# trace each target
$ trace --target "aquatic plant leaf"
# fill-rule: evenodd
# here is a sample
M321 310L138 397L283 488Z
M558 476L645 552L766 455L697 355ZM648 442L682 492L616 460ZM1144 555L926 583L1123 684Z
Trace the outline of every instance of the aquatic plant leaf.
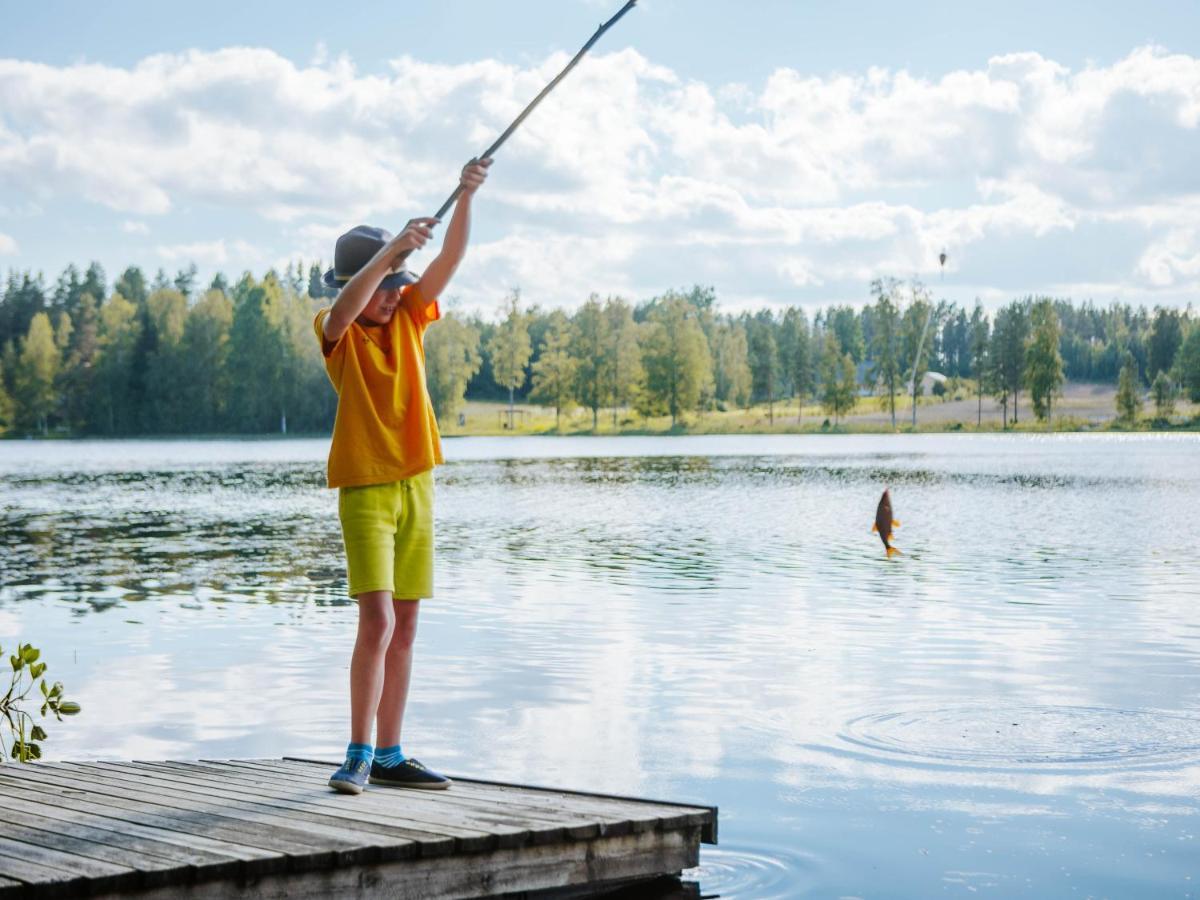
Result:
M73 715L77 714L81 711L81 707L79 703L72 701L66 701L58 705L58 711L65 715Z
M31 739L35 741L47 739L47 734L42 727L38 725L32 726L30 735Z

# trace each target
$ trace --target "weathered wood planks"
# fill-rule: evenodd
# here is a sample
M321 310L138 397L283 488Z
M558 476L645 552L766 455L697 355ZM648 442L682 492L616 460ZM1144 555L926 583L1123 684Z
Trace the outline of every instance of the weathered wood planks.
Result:
M698 864L699 843L716 843L716 808L458 778L448 791L431 792L373 786L359 796L336 795L325 785L335 763L295 759L134 762L91 761L0 766L0 897L280 897L358 897L467 898L561 890L576 898L617 885L669 876Z

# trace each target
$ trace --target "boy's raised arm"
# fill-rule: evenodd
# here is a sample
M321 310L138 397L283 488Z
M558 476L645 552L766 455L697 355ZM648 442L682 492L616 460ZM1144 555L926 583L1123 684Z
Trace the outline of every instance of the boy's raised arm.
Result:
M432 228L439 220L432 218L417 218L409 221L403 230L387 244L361 269L342 288L323 324L324 338L331 343L336 343L366 306L384 278L389 274L397 263L396 258L400 253L422 248L432 235Z
M422 295L429 300L437 299L448 284L464 255L469 236L470 224L470 206L473 195L486 179L487 169L492 163L491 157L468 163L463 169L460 179L462 191L457 201L439 254L429 265L421 276L420 283Z

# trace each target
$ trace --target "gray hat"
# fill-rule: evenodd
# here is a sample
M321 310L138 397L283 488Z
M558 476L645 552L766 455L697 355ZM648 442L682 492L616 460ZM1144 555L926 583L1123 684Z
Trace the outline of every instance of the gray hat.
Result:
M334 265L323 277L324 285L338 291L393 238L392 234L384 229L371 226L359 225L338 237L335 245ZM418 278L401 265L383 278L378 289L389 290L417 282Z

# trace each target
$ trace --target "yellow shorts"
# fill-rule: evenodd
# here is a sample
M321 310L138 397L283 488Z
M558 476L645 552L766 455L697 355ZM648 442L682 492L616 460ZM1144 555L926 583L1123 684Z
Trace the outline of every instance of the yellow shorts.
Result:
M434 483L432 469L411 478L385 484L340 488L339 493L339 511L347 562L349 596L356 597L364 592L390 591L395 599L416 599L432 597L434 550L433 505Z

